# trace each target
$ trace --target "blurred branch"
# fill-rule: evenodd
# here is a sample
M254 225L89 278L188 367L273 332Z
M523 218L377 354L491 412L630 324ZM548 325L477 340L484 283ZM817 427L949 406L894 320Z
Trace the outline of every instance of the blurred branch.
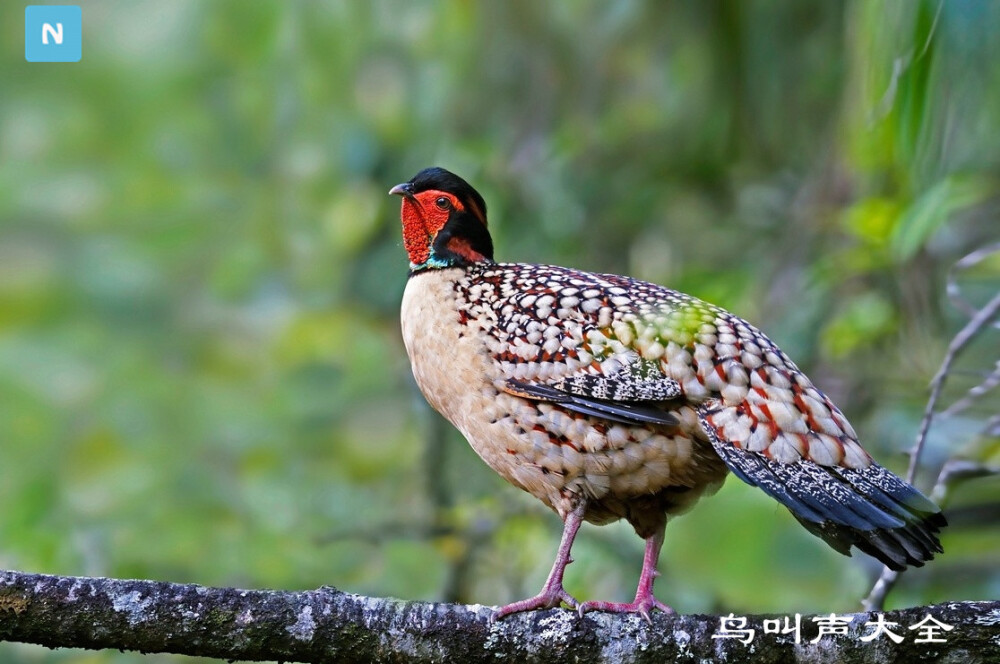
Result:
M957 307L971 316L970 320L955 336L950 343L941 365L931 382L931 391L918 432L915 444L909 453L910 458L906 479L913 485L920 459L941 393L954 361L962 350L985 328L992 326L1000 313L1000 291L985 306L977 310L962 297L957 282L957 273L979 262L989 255L1000 250L1000 242L979 249L967 255L955 263L949 272L947 282L947 291L949 298ZM996 470L978 467L971 469L959 460L951 460L941 468L932 492L940 505L944 504L952 488L961 481L992 473ZM897 581L900 573L885 567L868 595L861 603L866 610L880 610L884 605L885 598ZM959 412L995 386L997 372L993 371L964 397L945 412L950 415Z
M911 484L914 480L916 471L930 425L934 414L934 410L953 363L958 355L970 341L1000 313L1000 293L997 293L985 307L979 311L953 339L949 346L941 366L931 383L931 395L928 401L918 434L915 446L910 453L910 461L906 479Z
M1000 360L998 360L990 373L986 375L982 382L969 390L966 396L955 402L942 413L943 416L948 417L956 415L969 408L980 398L1000 385Z
M446 473L448 462L447 432L448 426L443 417L425 407L421 409L429 416L426 427L423 470L424 474L424 488L432 510L432 518L437 522L445 520L447 513L454 504L454 497Z
M931 382L931 392L918 433L915 446L910 453L910 461L907 474L907 482L913 483L919 460L934 413L937 403L953 362L968 343L978 335L983 328L992 325L1000 312L1000 291L985 306L977 310L962 297L957 281L957 272L974 265L993 253L1000 251L1000 242L981 248L967 255L955 263L949 271L946 288L949 298L957 308L971 316L970 320L951 341L941 366ZM982 384L973 390L977 395L988 390L989 375Z
M949 271L947 281L946 292L950 302L959 310L963 312L971 318L976 315L977 309L963 297L957 281L957 272L972 267L991 255L1000 251L1000 241L985 246L965 256L954 264ZM1000 322L996 322L994 326L1000 326Z
M741 629L753 629L756 636L751 645L723 633L719 616L654 614L651 625L635 616L595 613L581 619L573 611L553 610L519 614L490 625L488 607L412 602L359 596L328 588L297 592L212 588L152 581L53 576L0 571L0 638L56 648L116 649L251 661L338 662L567 662L743 661L752 652L755 661L810 663L836 661L846 664L869 661L875 651L881 661L931 662L951 655L964 659L993 652L1000 602L959 602L887 612L883 620L903 639L898 643L881 634L875 643L860 640L871 634L877 617L867 613L845 614L843 633L819 635L819 622L802 615L800 644L789 634L764 634L765 616L749 616ZM937 631L938 642L925 641L915 626L929 617L948 626Z

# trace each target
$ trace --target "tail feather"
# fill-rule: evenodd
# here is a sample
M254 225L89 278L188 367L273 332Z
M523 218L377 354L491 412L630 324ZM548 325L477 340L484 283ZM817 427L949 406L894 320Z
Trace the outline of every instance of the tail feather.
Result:
M727 443L717 443L713 446L729 467L742 480L761 489L784 504L809 531L820 537L837 551L849 555L852 546L876 558L894 570L901 570L908 566L921 566L942 550L937 534L947 522L936 505L903 480L875 463L864 469L852 469L820 465L810 460L782 463Z

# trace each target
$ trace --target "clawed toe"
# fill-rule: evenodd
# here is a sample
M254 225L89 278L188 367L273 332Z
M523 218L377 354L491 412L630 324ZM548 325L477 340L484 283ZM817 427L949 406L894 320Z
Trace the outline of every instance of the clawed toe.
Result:
M533 610L557 608L563 603L576 610L580 605L579 601L560 587L545 590L534 597L509 604L495 609L489 619L490 625L509 614Z
M616 613L637 613L652 625L651 610L656 609L668 614L674 614L673 609L650 595L645 597L637 597L633 602L625 603L594 601L583 602L576 608L581 618L589 611L602 611Z

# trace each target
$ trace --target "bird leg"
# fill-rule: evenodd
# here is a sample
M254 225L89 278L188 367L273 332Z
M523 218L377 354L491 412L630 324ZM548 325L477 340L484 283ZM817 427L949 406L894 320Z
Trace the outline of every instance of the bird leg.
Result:
M650 613L651 609L658 609L666 613L674 613L673 609L656 599L653 594L653 583L659 573L656 569L660 551L664 541L665 521L652 536L646 539L646 543L642 569L634 601L629 603L623 603L596 601L587 601L578 606L579 615L583 616L585 612L594 610L621 613L638 613L651 623Z
M564 528L556 557L547 579L539 595L497 608L492 614L490 619L491 623L510 614L538 609L557 608L563 601L572 608L579 606L579 602L564 589L562 584L565 568L572 560L570 553L573 542L582 522L586 502L582 502L571 512L567 516L564 523Z

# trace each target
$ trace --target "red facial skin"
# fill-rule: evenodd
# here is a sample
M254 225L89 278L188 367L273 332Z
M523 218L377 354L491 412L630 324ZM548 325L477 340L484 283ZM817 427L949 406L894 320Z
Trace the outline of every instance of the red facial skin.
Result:
M453 211L465 211L464 205L452 194L438 190L428 190L403 199L401 212L403 241L411 264L416 266L425 264L430 258L431 246L435 237L448 221ZM485 258L473 249L465 239L456 237L451 239L448 244L449 250L472 262ZM473 213L482 220L482 212L474 208Z
M412 265L422 265L430 258L430 248L434 238L447 222L452 210L463 210L462 205L454 195L436 190L427 190L410 197L403 197L401 214L404 245ZM442 197L447 202L447 206L443 208L437 204Z

